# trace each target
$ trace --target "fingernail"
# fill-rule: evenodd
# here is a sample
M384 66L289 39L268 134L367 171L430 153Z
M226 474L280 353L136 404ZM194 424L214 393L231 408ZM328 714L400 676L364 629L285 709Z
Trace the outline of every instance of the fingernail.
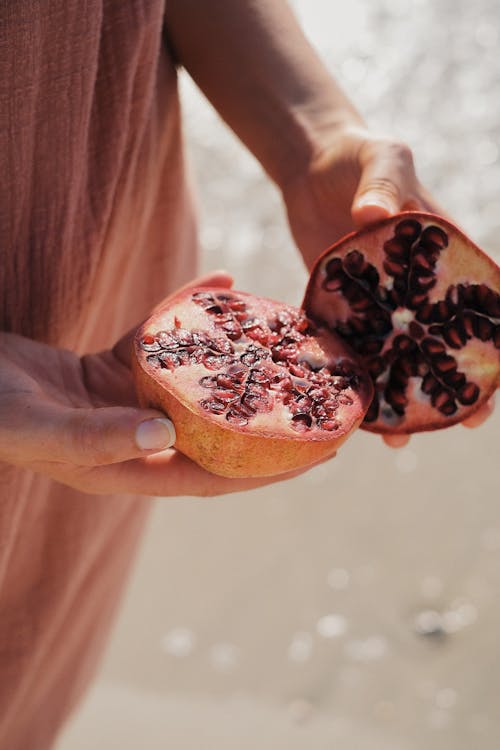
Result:
M370 207L377 208L381 208L387 211L392 211L392 206L386 201L376 196L368 195L367 196L359 198L357 202L357 207L360 208Z
M138 425L135 438L137 446L142 450L160 450L169 448L175 443L176 437L175 428L173 424L169 419L163 418L157 418L142 422Z

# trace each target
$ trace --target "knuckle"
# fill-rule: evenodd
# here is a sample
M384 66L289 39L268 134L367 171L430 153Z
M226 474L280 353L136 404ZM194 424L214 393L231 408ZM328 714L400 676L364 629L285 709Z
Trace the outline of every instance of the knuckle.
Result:
M366 141L363 146L366 158L370 160L382 155L383 157L387 158L392 162L397 163L406 167L413 167L414 161L412 148L405 142L400 140L396 140L388 137L379 136Z
M413 154L412 150L409 145L404 142L395 142L392 147L396 156L400 162L407 167L413 168L414 163Z
M390 197L398 200L400 196L400 189L392 179L388 177L377 177L371 179L367 185L365 185L360 194L362 196L366 194L377 192L376 193Z

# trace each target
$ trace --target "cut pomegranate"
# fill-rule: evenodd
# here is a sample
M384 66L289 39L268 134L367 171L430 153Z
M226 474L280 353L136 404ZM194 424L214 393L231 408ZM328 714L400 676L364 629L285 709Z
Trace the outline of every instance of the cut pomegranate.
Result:
M308 316L319 326L325 326L337 333L355 350L373 380L375 393L362 427L380 433L409 433L446 427L463 420L488 399L498 385L500 374L500 268L454 226L440 217L424 213L406 212L342 239L319 257L311 274L303 305Z
M226 289L202 288L180 293L166 302L139 330L135 339L134 375L141 404L161 409L173 420L177 435L176 448L213 473L231 477L273 475L312 464L332 455L362 420L373 396L371 380L359 365L355 356L339 337L307 319L304 313L285 304Z

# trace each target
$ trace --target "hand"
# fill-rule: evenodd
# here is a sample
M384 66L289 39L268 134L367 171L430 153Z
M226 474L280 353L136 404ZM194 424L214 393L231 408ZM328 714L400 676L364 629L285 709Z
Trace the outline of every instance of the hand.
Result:
M376 137L360 126L351 126L334 132L329 143L323 146L304 174L296 176L281 188L292 234L308 266L311 267L318 254L353 229L360 228L404 210L424 210L444 215L444 211L417 179L411 149L406 145L386 138ZM493 412L493 399L461 424L468 427L477 427ZM404 435L384 435L384 442L393 447L400 447L408 442L409 437Z
M112 350L79 358L76 354L8 333L0 333L0 460L43 474L81 491L98 494L115 492L165 496L212 496L249 489L294 476L296 472L273 478L247 479L226 479L207 472L173 449L168 449L175 439L175 431L171 422L159 411L138 408L129 365L133 332L126 335ZM191 284L231 287L232 280L225 272L218 272L199 279Z
M444 213L437 203L420 184L415 173L411 149L404 144L382 137L376 137L360 126L350 126L334 132L331 142L321 148L304 174L297 175L281 188L292 234L308 266L312 265L318 254L350 231L365 226L403 210L422 210Z

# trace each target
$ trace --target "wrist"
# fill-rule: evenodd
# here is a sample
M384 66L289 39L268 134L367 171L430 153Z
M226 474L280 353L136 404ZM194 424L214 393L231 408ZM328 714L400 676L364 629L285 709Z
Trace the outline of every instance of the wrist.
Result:
M284 196L292 185L302 182L312 174L325 156L342 148L342 144L351 139L356 134L356 141L366 130L366 126L360 114L346 101L345 106L334 105L318 107L314 104L301 105L290 112L287 126L282 129L288 134L286 139L281 140L279 146L273 154L272 165L270 169L264 166Z

